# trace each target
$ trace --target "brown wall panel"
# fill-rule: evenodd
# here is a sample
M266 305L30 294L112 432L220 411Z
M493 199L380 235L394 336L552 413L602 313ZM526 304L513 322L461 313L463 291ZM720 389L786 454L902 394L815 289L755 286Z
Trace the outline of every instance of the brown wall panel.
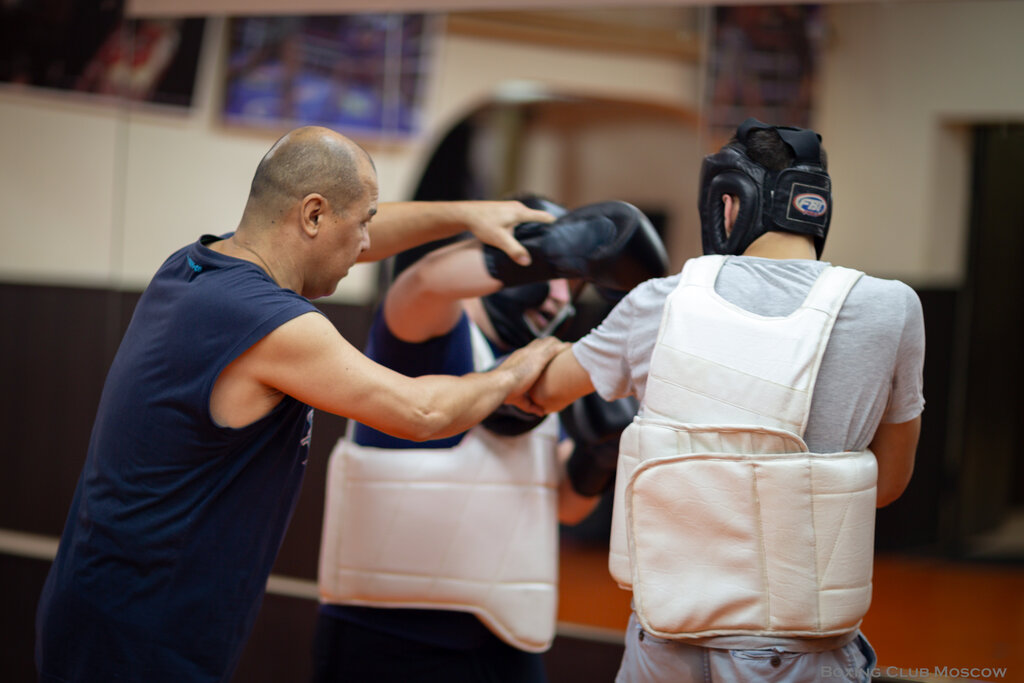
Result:
M104 378L122 331L123 300L130 295L104 290L38 286L1 285L0 304L6 331L0 337L0 374L2 378L4 407L0 412L0 433L4 433L4 472L0 479L0 527L48 535L59 535L84 458Z

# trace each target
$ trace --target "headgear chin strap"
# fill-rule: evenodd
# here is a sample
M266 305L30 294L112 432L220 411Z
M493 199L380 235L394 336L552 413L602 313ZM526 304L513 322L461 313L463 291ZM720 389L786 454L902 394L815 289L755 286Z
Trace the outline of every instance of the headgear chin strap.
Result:
M769 125L750 117L737 130L736 139L714 154L705 157L701 170L699 206L704 254L741 255L754 240L769 231L783 231L811 235L814 239L817 256L821 256L831 217L832 203L830 178L821 157L820 136L812 130ZM794 165L780 171L769 170L750 159L747 153L748 135L754 130L774 129L795 154ZM725 193L739 198L739 211L730 233L725 230L724 206L721 198Z

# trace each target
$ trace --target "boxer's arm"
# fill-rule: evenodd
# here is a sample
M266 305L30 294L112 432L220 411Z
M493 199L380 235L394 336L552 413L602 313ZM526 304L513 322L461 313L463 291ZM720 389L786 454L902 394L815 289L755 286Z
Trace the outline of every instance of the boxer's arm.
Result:
M417 441L441 438L460 433L482 420L508 397L516 397L530 387L547 362L565 344L553 338L538 341L514 353L493 370L461 376L431 375L414 378L406 377L370 360L344 339L323 315L308 312L280 326L246 351L220 374L211 397L211 412L220 425L241 427L269 413L285 393L317 409L349 418L397 437Z
M479 241L467 240L432 251L404 270L389 288L383 305L384 317L388 328L395 337L407 342L421 342L448 333L458 321L462 313L461 300L489 295L503 286L487 272Z
M595 390L589 375L576 358L570 346L565 348L553 358L534 384L522 398L507 401L525 410L540 409L545 413L558 412L577 399Z
M528 208L518 201L420 201L380 203L376 214L370 226L370 248L359 256L359 262L378 261L419 245L469 231L482 242L497 247L518 263L529 264L529 253L512 237L512 229L518 224L530 222L551 222L555 217L546 212Z
M883 507L895 501L903 493L910 481L914 467L915 455L920 433L921 417L919 416L909 421L901 423L884 423L880 424L869 446L876 457L878 465L877 507Z

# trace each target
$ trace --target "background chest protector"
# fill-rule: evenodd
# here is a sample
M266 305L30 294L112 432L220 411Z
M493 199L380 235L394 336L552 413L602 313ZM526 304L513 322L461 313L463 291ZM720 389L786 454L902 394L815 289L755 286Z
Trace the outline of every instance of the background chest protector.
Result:
M455 610L473 613L497 636L518 649L534 652L547 650L554 638L557 612L558 541L556 448L559 437L558 416L550 416L533 429L518 436L500 436L479 425L469 430L454 449L390 449L361 446L346 438L339 441L329 459L319 571L319 590L322 603ZM494 361L479 330L473 326L476 367L489 367Z
M842 268L826 267L801 307L789 316L766 318L738 309L714 293L714 282L725 258L710 256L688 261L679 286L667 301L640 415L622 435L612 525L610 568L619 584L634 591L634 607L644 629L657 636L676 639L726 635L808 637L841 635L857 628L870 603L877 465L870 451L812 454L802 439L819 366L837 313L860 273Z

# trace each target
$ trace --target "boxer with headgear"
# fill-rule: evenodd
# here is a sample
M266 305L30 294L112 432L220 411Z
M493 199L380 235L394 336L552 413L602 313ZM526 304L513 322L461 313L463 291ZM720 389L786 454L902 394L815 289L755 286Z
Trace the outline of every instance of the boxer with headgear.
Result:
M821 256L832 214L831 180L827 172L827 163L818 134L811 130L790 127L770 126L754 119L749 119L737 129L735 138L718 152L708 156L703 161L700 178L699 210L701 221L704 254L740 255L759 237L769 231L782 231L813 236L817 257ZM775 130L793 156L793 164L780 168L769 168L751 159L748 147L759 143L751 140L751 131ZM739 205L738 214L727 227L722 195L735 196ZM782 161L775 160L772 167L779 166Z
M591 283L606 301L614 303L639 282L668 273L668 257L663 243L647 217L638 208L618 200L587 205L571 212L543 198L527 196L520 198L528 207L547 211L556 217L554 224L530 223L515 227L514 234L534 257L530 267L519 267L498 249L483 247L489 273L506 283L518 283L482 298L483 305L499 337L515 349L547 334L555 334L574 311L571 300L552 318L545 329L538 329L524 313L540 304L546 296L547 283L531 280L556 275L579 278L578 283ZM560 422L575 446L566 464L569 481L574 491L586 497L598 496L610 486L614 473L619 435L637 411L635 399L627 397L610 402L588 395L560 412ZM510 435L525 433L543 419L504 403L481 424L497 434ZM574 297L580 288L573 288Z
M832 187L819 137L814 131L771 125L750 118L721 150L705 158L700 179L699 207L705 255L687 260L679 274L644 282L626 295L599 325L554 358L525 397L548 412L563 410L595 392L603 399L637 398L637 415L618 438L609 557L609 571L620 586L631 591L633 608L616 683L694 683L712 680L816 683L828 669L838 681L867 681L875 665L875 653L858 629L871 601L874 509L898 499L910 480L921 420L924 329L920 300L909 286L820 261L832 214Z
M317 681L489 680L530 683L546 680L540 655L553 641L557 610L558 524L578 522L589 514L610 482L607 452L635 412L635 403L587 400L559 418L534 415L507 405L461 435L425 443L402 441L355 423L330 456L318 583L322 602L314 645ZM555 216L553 224L521 224L512 233L531 254L531 266L520 266L473 240L460 240L402 260L371 327L366 353L374 360L408 375L462 374L483 370L538 337L561 334L574 312L574 298L590 283L621 294L646 278L665 274L667 258L661 241L643 214L624 202L607 202L571 211L539 196L520 196L519 202Z

